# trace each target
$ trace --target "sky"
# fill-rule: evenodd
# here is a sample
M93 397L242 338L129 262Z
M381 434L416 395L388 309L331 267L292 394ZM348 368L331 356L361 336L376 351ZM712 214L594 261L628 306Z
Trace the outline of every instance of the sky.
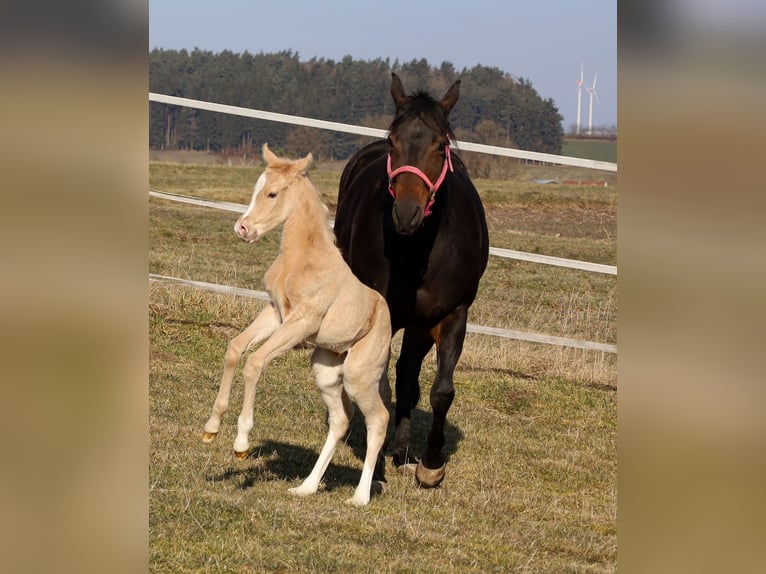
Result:
M149 48L176 49L268 53L290 50L297 52L302 62L314 57L339 61L348 55L357 60L388 59L402 63L424 58L433 68L450 61L458 71L478 65L497 68L514 76L528 79L543 99L551 98L564 118L562 125L567 132L575 124L577 112L577 86L582 62L585 85L591 85L597 71L596 93L599 101L593 103L593 126L617 126L617 0L442 0L435 2L408 0L386 0L378 3L361 0L290 0L286 2L247 0L149 0ZM582 89L581 127L587 130L589 97L587 90Z

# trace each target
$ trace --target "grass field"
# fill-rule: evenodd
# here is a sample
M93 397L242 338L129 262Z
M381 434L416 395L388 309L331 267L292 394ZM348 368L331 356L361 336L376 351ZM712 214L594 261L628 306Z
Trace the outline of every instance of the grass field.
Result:
M238 377L219 438L212 446L201 443L200 434L216 393L227 341L250 321L263 303L164 284L150 285L150 567L153 572L610 572L616 570L616 356L608 354L533 344L469 334L455 377L456 397L447 423L448 462L445 483L436 490L419 490L412 479L388 470L387 481L364 510L344 505L359 479L364 430L359 414L325 475L324 486L316 496L300 499L286 492L310 472L326 433L323 404L311 381L308 348L299 348L270 364L257 388L253 440L258 452L246 461L236 461L231 452L242 388ZM533 172L512 181L476 180L488 215L491 245L616 265L616 184L603 188L535 185ZM469 318L474 323L616 343L616 278L609 276L492 258ZM151 199L149 272L258 289L279 247L277 232L250 246L238 241L231 230L236 214ZM150 163L150 186L155 189L247 204L259 168ZM423 447L429 422L428 386L436 371L433 351L426 359L421 377L424 398L412 421L414 449ZM332 208L339 171L318 166L310 175ZM401 337L394 340L394 359Z
M577 157L617 163L617 141L598 140L571 139L565 141L562 150L562 155L573 157Z

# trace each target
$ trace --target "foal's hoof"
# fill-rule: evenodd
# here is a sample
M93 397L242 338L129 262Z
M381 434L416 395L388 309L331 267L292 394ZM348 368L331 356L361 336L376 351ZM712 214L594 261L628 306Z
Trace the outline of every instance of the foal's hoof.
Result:
M211 432L203 431L202 438L203 442L205 443L209 443L213 441L216 437L217 436L217 432Z
M251 454L252 453L252 449L247 449L247 450L240 452L235 450L234 453L237 459L240 460L244 460L248 458Z
M421 462L417 464L415 472L415 477L419 485L424 488L435 488L444 480L446 463L437 469L430 469L426 467Z

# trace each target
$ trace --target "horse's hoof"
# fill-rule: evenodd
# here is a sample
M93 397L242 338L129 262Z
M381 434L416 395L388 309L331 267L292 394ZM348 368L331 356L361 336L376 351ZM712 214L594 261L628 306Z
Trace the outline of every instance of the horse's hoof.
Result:
M406 463L396 467L396 469L400 474L408 476L414 476L416 473L416 469L419 464L413 463Z
M203 442L205 443L209 443L213 441L216 437L217 436L217 432L212 432L203 431L202 438Z
M444 480L446 463L437 469L430 469L426 467L421 462L417 464L415 472L415 477L419 485L424 488L435 488Z
M235 450L234 452L237 459L240 460L244 460L248 458L252 452L251 448L246 450L241 452Z

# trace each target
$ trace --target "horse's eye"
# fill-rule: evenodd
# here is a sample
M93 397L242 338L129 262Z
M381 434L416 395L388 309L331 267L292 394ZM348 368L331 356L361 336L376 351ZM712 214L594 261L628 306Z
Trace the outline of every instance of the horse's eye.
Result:
M275 198L277 196L277 192L269 192L267 195L268 198Z
M444 152L446 147L446 144L444 143L440 143L438 146L439 153L440 152Z

